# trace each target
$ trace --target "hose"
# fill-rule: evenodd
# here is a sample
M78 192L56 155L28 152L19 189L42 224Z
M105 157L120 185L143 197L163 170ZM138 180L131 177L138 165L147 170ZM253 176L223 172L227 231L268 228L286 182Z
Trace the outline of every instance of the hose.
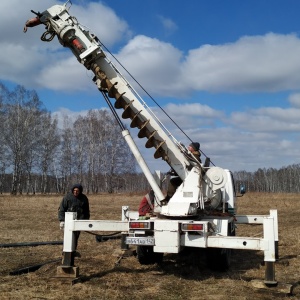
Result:
M63 243L63 241L51 241L49 242L30 242L18 243L4 244L0 244L0 248L8 248L13 247L11 248L18 247L32 246L49 245L62 245Z
M30 266L15 270L10 272L9 275L20 275L26 273L33 272L37 270L41 267L47 264L56 262L61 261L61 257L60 259L51 260L46 262L31 266Z

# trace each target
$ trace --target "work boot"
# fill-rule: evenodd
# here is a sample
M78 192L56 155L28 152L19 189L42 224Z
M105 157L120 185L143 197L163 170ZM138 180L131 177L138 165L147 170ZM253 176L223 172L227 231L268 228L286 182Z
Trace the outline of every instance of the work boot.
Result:
M81 256L80 252L76 251L74 253L74 257L80 258Z

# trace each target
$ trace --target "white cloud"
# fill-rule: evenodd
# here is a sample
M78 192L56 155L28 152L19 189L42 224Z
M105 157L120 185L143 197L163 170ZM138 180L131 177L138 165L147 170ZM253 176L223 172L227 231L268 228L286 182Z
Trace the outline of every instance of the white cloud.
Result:
M116 42L125 41L132 35L127 23L122 19L116 15L114 11L100 2L90 2L84 6L78 5L74 5L71 7L70 14L78 19L79 23L87 27L89 31L97 35L100 40L105 46L110 47L116 43Z
M267 107L254 110L250 110L246 112L233 112L230 120L231 124L238 128L246 130L262 132L300 132L300 123L299 121L300 109L294 108L289 108L285 109L277 107Z
M300 93L295 93L291 95L290 94L289 100L290 104L295 107L300 108Z
M263 36L242 37L234 43L221 45L205 45L190 51L182 65L182 75L188 88L192 88L195 90L203 90L217 92L264 92L279 91L293 89L298 89L300 82L300 62L298 58L298 53L300 49L300 39L295 35L282 35L270 33Z
M69 124L71 126L74 122L79 116L83 116L87 114L87 111L85 111L75 112L65 108L61 108L60 110L51 113L51 114L53 118L57 119L58 123L58 128L63 129L65 125ZM67 123L67 124L65 123L66 121Z
M216 121L225 117L223 112L213 109L207 105L203 105L199 103L195 103L173 104L171 103L164 106L163 109L166 114L158 109L153 109L154 112L166 127L171 131L175 130L178 135L185 140L185 137L181 134L179 129L176 129L172 123L172 119L180 128L184 127L185 131L198 131L198 127L204 127L208 126L215 127ZM191 138L192 136L195 134L191 134ZM189 141L185 141L186 144Z
M65 125L67 125L72 126L72 125L76 120L79 116L85 117L88 113L88 110L83 110L79 112L78 111L76 112L66 108L63 108L63 107L56 111L51 113L52 117L58 120L58 128L63 129Z
M179 91L177 84L179 80L180 63L182 56L181 52L170 44L162 42L157 39L151 38L145 36L139 35L130 40L128 43L116 56L122 63L139 82L143 86L154 95L169 95L170 91L173 95L174 91Z
M222 117L223 113L219 111L215 110L208 106L197 103L186 103L184 104L177 104L179 105L173 104L168 104L165 108L166 111L171 115L175 117L180 116L183 111L186 117L192 116L190 117L209 118L218 118Z
M165 17L161 15L159 15L157 16L159 20L163 26L164 29L167 34L171 34L175 31L176 31L178 27L177 26L175 22L169 18Z
M254 171L260 168L278 168L300 162L300 153L298 150L300 146L300 127L298 119L300 114L299 109L291 107L284 109L277 107L262 107L258 109L253 109L243 112L237 112L227 115L223 112L198 104L170 104L163 107L171 116L190 139L200 142L202 151L209 157L215 165L235 171L243 170ZM167 119L161 116L160 118L177 140L185 144L189 144L189 139ZM163 163L154 161L158 168Z
M184 97L196 91L223 92L271 92L297 89L300 85L300 62L298 58L300 47L300 39L295 35L282 35L270 33L263 36L243 37L234 43L221 45L204 45L196 49L190 50L186 56L178 49L171 45L153 38L142 36L136 36L119 52L118 58L145 87L152 94L157 94L172 97Z
M79 64L73 57L67 57L63 60L53 61L53 64L41 69L40 74L36 81L39 86L43 86L51 90L55 90L59 91L63 90L72 91L84 91L88 89L92 89L96 90L95 84L93 84L92 79L92 73L85 69L83 65Z

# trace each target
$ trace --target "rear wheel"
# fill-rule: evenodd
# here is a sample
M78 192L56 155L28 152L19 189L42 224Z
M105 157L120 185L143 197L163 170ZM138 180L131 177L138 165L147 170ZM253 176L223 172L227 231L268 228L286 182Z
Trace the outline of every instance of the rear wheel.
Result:
M230 266L231 256L231 249L215 248L207 248L206 251L207 251L206 255L207 260L207 264L209 268L215 271L219 271L224 272L228 270Z
M215 271L219 271L224 272L228 270L230 266L231 260L232 249L222 248L207 248L206 250L206 254L207 264L209 268ZM228 226L228 236L235 236L235 232L234 223L229 223Z
M153 251L153 246L137 246L137 257L140 264L145 265L153 264L157 263L161 263L163 259L163 253L157 253Z

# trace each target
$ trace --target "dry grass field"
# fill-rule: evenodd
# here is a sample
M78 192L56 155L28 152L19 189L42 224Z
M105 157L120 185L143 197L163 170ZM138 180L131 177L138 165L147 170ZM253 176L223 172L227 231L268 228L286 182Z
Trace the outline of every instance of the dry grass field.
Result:
M255 289L249 282L253 279L264 279L263 253L258 251L235 250L232 256L232 265L230 270L224 273L214 272L207 268L201 250L198 256L192 255L182 256L166 254L161 265L141 266L135 256L125 257L119 263L115 251L120 248L120 239L97 243L94 235L81 233L78 250L81 254L81 258L75 258L75 264L80 270L81 280L75 284L55 278L56 270L60 264L62 245L52 245L0 248L0 299L107 299L218 299L300 299L300 254L300 195L292 194L271 194L249 193L238 199L238 214L268 214L270 209L278 209L279 219L279 253L280 259L276 264L276 279L282 283L290 283L295 285L292 295L286 295L271 289L266 291ZM33 197L0 195L1 214L0 233L0 244L31 242L62 241L62 234L57 219L57 209L62 196L37 196ZM129 205L131 209L136 210L142 195L108 195L90 195L91 219L120 219L122 205ZM257 236L262 234L262 226L239 225L237 235ZM53 260L57 261L40 266L36 271L18 275L10 275L11 271Z

